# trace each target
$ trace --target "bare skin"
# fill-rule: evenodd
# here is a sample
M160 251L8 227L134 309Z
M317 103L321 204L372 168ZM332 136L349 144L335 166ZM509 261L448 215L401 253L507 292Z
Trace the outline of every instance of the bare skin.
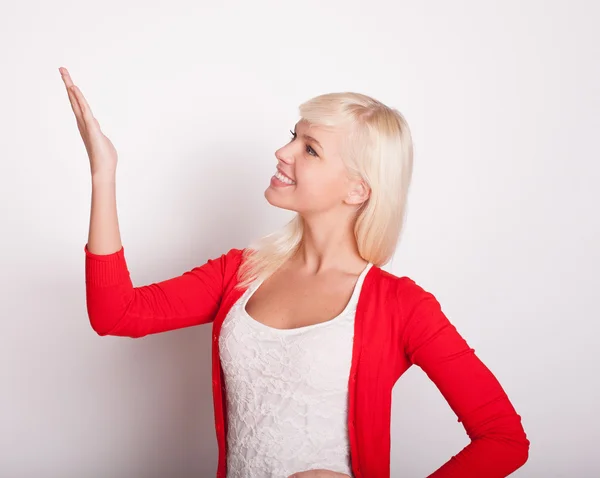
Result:
M93 115L91 108L79 88L75 86L67 69L61 67L59 70L67 91L68 96L89 160L92 179L92 191L90 221L87 247L90 252L103 255L116 252L122 248L116 205L116 188L115 184L117 161L117 152L111 141L102 133L99 123Z
M295 125L297 136L275 153L279 168L296 183L289 185L272 184L265 192L265 197L275 206L296 211L303 216L305 224L303 240L298 252L270 277L265 280L249 299L245 309L253 318L266 325L281 329L301 327L330 320L342 312L350 298L357 279L368 263L359 255L353 231L353 227L356 209L368 198L369 190L360 179L348 179L341 157L341 143L346 132L310 127L304 120ZM319 142L320 147L302 136L308 134Z
M287 478L349 478L349 475L322 469L316 469L312 470L309 470L302 472L292 474Z
M359 254L353 230L357 210L369 197L371 191L361 179L347 176L342 157L342 144L348 131L322 128L301 121L296 125L295 134L289 143L275 152L279 168L293 183L287 184L273 180L265 192L265 197L272 205L298 212L304 220L305 228L301 244L296 254L260 285L246 304L246 312L256 320L272 327L284 329L301 327L331 320L343 311L351 296L358 277L368 263ZM339 478L349 476L326 469L299 471L288 478Z
M283 183L272 182L265 192L266 199L275 206L296 211L305 219L305 229L301 246L295 255L261 285L248 302L246 310L255 319L276 328L294 328L327 321L339 314L348 303L357 279L367 263L359 254L353 232L356 210L369 196L370 190L362 180L347 177L341 157L341 144L347 132L314 127L301 120L296 126L298 136L275 153L280 169L296 183L283 188ZM92 179L92 200L88 246L90 252L103 255L117 252L122 247L117 214L115 181L118 154L114 146L104 134L81 90L75 86L67 69L60 67L60 71L90 163ZM349 476L329 470L317 469L296 472L288 478L340 478ZM311 134L319 143L304 138L303 134Z
M252 295L246 305L246 312L254 319L268 326L280 329L291 329L328 321L340 314L344 309L350 299L355 284L362 269L349 272L332 270L316 274L309 274L295 266L293 262L288 262L263 282L260 286Z

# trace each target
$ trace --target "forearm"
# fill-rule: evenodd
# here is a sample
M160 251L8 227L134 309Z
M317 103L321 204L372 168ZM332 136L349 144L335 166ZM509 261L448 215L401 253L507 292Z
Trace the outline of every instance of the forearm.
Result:
M411 295L406 295L405 306L410 318L405 335L405 350L411 362L421 367L436 385L464 427L471 443L432 474L428 478L449 478L453 477L470 478L480 477L491 478L504 478L527 462L529 445L521 420L499 381L477 355L444 314L439 303L432 294L416 287Z
M506 441L499 438L482 438L473 441L432 474L428 475L428 478L449 478L453 477L470 478L503 478L509 475L519 468L527 461L529 445L527 440L515 441Z
M116 178L114 173L110 174L105 174L92 176L92 188L91 207L88 240L88 250L95 254L102 255L111 254L120 250L122 246L118 220L116 201Z

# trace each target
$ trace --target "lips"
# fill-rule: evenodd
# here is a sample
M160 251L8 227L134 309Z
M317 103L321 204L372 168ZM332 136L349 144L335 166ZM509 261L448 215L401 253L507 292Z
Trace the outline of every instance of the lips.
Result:
M286 174L285 173L280 167L277 167L277 170L284 176L292 181L296 182L295 181L295 180L288 175Z
M275 171L277 172L273 175L272 180L272 182L275 181L277 182L274 184L294 185L297 184L293 181L289 179L285 176L278 170Z

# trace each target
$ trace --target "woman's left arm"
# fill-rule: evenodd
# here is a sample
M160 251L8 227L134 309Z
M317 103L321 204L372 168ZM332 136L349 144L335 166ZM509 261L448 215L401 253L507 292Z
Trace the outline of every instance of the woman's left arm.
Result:
M506 477L524 464L528 458L530 443L523 428L520 417L497 379L475 353L444 314L438 301L433 295L411 281L413 285L410 293L402 300L405 322L403 337L404 350L410 362L419 366L436 385L464 427L471 440L470 444L433 473L428 478L472 477L501 478Z

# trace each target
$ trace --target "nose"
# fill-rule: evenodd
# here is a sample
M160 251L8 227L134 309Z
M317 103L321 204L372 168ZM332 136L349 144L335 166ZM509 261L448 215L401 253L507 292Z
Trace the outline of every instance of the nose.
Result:
M290 149L285 150L287 149L284 147L277 150L276 149L275 155L277 159L281 162L285 164L292 164L293 162L293 156Z

